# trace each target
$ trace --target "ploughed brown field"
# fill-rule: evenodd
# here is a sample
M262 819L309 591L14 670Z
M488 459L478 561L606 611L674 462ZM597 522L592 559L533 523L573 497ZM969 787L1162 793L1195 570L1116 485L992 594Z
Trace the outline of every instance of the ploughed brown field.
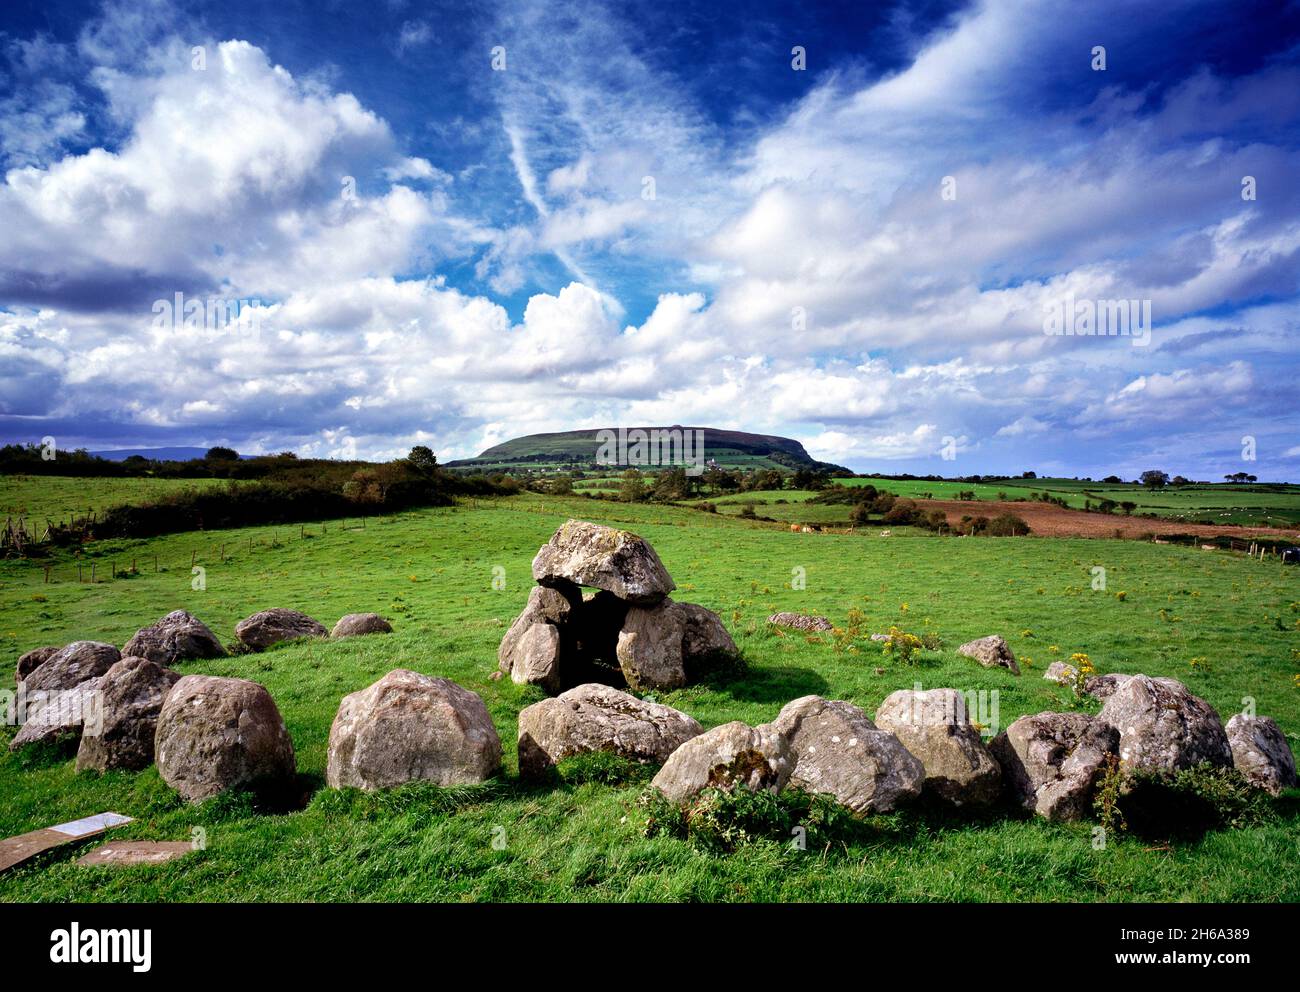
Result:
M1115 538L1137 538L1147 534L1194 534L1205 537L1224 535L1246 539L1257 536L1300 540L1300 532L1285 529L1244 527L1228 524L1196 524L1141 517L1128 517L1120 513L1110 514L1092 513L1048 503L1033 502L967 501L913 499L924 511L941 510L954 525L963 515L993 517L1003 513L1012 513L1026 520L1034 536Z

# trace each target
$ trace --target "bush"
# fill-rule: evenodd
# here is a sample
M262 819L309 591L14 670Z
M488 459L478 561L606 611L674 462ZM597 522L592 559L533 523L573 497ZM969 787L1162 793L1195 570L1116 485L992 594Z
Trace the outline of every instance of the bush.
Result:
M1268 821L1274 814L1269 794L1253 787L1237 769L1202 765L1170 773L1139 772L1129 776L1118 804L1122 818L1133 832L1146 836L1167 837L1197 837L1212 829L1247 827Z
M712 853L726 853L761 840L789 843L797 839L799 827L807 846L822 846L837 835L848 832L855 824L851 813L828 796L814 796L797 789L788 789L778 794L738 787L733 790L707 789L682 807L672 803L656 790L648 789L637 801L645 817L644 831L645 837L668 836L688 841L698 849Z
M996 537L1017 536L1022 536L1030 533L1030 528L1026 521L1014 514L1008 513L1003 513L991 520L988 524L986 530L987 535Z

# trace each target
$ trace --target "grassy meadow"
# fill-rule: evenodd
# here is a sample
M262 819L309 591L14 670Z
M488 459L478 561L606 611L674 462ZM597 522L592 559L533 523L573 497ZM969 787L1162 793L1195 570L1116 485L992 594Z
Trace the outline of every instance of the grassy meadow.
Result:
M1300 570L1227 553L1128 541L1056 539L952 539L898 528L893 536L789 533L787 528L682 508L524 495L369 520L365 528L313 525L174 535L146 541L96 541L83 554L103 564L139 562L139 574L78 584L73 557L54 558L48 584L38 563L0 561L0 686L8 685L19 653L84 637L122 645L135 630L175 608L190 609L227 642L238 619L273 605L301 609L330 626L342 613L374 610L391 618L395 634L335 642L297 642L263 653L183 664L180 671L251 678L267 686L281 708L297 750L303 808L289 812L260 810L246 795L228 795L190 808L162 783L156 771L77 775L67 753L0 753L0 837L107 810L137 817L116 839L188 839L196 826L205 830L208 848L167 865L89 869L74 864L83 849L68 845L0 875L0 900L446 900L746 900L1079 900L1300 901L1300 796L1290 793L1269 823L1168 844L1122 834L1094 850L1091 824L1056 825L1007 814L954 816L916 810L868 819L844 842L800 852L784 840L759 840L721 855L669 837L645 838L636 800L645 783L524 785L516 776L516 716L542 691L490 679L501 635L527 599L531 558L558 525L571 516L632 529L652 542L679 586L674 596L718 611L748 660L749 673L658 696L710 726L731 720L767 721L792 698L812 693L848 700L871 713L890 691L915 685L989 691L1001 727L1023 714L1072 707L1069 691L1040 678L1050 661L1086 652L1098 669L1178 677L1227 717L1249 697L1300 744ZM398 666L453 679L485 699L506 750L505 771L485 787L443 790L418 784L375 795L327 790L323 780L328 733L340 699ZM989 632L1006 635L1025 672L1020 678L957 656L956 645ZM867 638L892 626L940 635L944 647L906 666ZM776 609L823 613L842 630L837 636L778 632L764 622ZM192 589L191 560L204 570L205 590ZM6 480L4 499L37 498ZM1106 568L1106 590L1092 589L1093 566ZM101 480L59 480L88 491ZM492 588L497 566L505 569L505 589Z

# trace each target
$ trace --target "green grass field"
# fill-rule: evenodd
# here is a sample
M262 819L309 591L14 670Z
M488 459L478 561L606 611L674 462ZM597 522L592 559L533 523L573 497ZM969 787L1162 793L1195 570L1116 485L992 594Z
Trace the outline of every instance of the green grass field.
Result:
M902 497L954 500L961 491L974 492L976 500L991 501L1005 493L1009 500L1044 492L1065 500L1069 506L1080 509L1090 500L1094 506L1103 500L1137 503L1137 514L1149 513L1189 523L1227 524L1287 527L1300 523L1300 486L1277 484L1236 485L1232 484L1192 485L1152 491L1140 485L1091 483L1067 479L1008 480L995 483L969 483L941 481L851 478L834 480L839 484L851 486L873 485Z
M644 838L635 801L642 784L524 785L516 778L516 716L541 690L491 680L499 639L528 596L532 555L562 521L574 516L633 529L652 542L679 585L676 597L718 610L750 663L746 679L688 687L659 697L705 723L769 721L788 700L810 693L852 701L871 713L889 692L916 684L995 692L1000 726L1024 714L1069 707L1068 692L1040 678L1050 661L1086 651L1098 669L1174 676L1211 702L1225 719L1250 697L1300 742L1300 570L1229 554L1138 542L1059 539L948 539L929 534L803 535L683 508L522 496L369 521L365 529L263 528L94 544L98 561L139 559L140 575L92 584L76 582L72 558L55 559L49 585L35 563L0 561L0 659L9 667L28 648L86 637L122 644L137 628L176 608L190 609L228 641L239 618L273 605L302 609L329 625L345 612L375 610L393 619L395 634L340 642L298 642L266 653L184 664L181 671L254 678L273 693L294 739L306 805L294 813L265 813L238 794L189 808L151 770L78 776L66 755L0 753L0 835L7 836L109 809L138 818L115 839L188 839L196 825L206 830L208 848L169 865L87 869L74 864L82 849L66 846L0 875L0 900L976 900L1300 900L1300 796L1283 797L1274 822L1165 846L1125 834L1094 851L1090 824L1060 825L1002 815L967 818L912 811L867 820L850 842L798 852L783 840L759 840L723 856L668 837ZM450 678L484 697L506 748L506 771L487 787L448 790L413 785L378 795L330 791L322 783L328 733L340 699L398 666ZM841 626L853 608L867 617L855 640L775 633L764 620L777 609L821 612ZM892 625L940 634L945 649L906 667L865 638ZM1026 669L1020 679L956 656L957 644L994 631L1005 634ZM206 570L206 591L191 590L191 556ZM1089 587L1096 564L1107 569L1107 591ZM494 566L505 567L506 589L492 589Z
M0 515L26 518L28 529L43 530L47 519L55 523L68 522L91 512L99 513L115 505L139 504L175 492L187 489L227 484L225 480L206 478L184 479L156 478L80 478L16 475L0 475Z

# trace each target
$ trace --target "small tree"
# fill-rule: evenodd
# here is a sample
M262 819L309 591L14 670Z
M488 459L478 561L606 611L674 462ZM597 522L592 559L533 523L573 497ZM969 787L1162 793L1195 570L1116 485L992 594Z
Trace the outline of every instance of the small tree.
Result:
M622 475L619 496L620 500L626 502L642 502L645 498L645 489L643 476L641 472L634 468L628 468Z
M1169 483L1169 477L1166 472L1159 470L1147 470L1142 473L1141 478L1141 483L1151 490L1162 488Z
M407 459L412 468L423 475L430 475L437 467L437 460L435 455L429 447L422 445L417 445L411 449Z
M232 448L220 446L214 446L206 452L205 458L213 460L231 461L238 460L239 456L237 452Z

